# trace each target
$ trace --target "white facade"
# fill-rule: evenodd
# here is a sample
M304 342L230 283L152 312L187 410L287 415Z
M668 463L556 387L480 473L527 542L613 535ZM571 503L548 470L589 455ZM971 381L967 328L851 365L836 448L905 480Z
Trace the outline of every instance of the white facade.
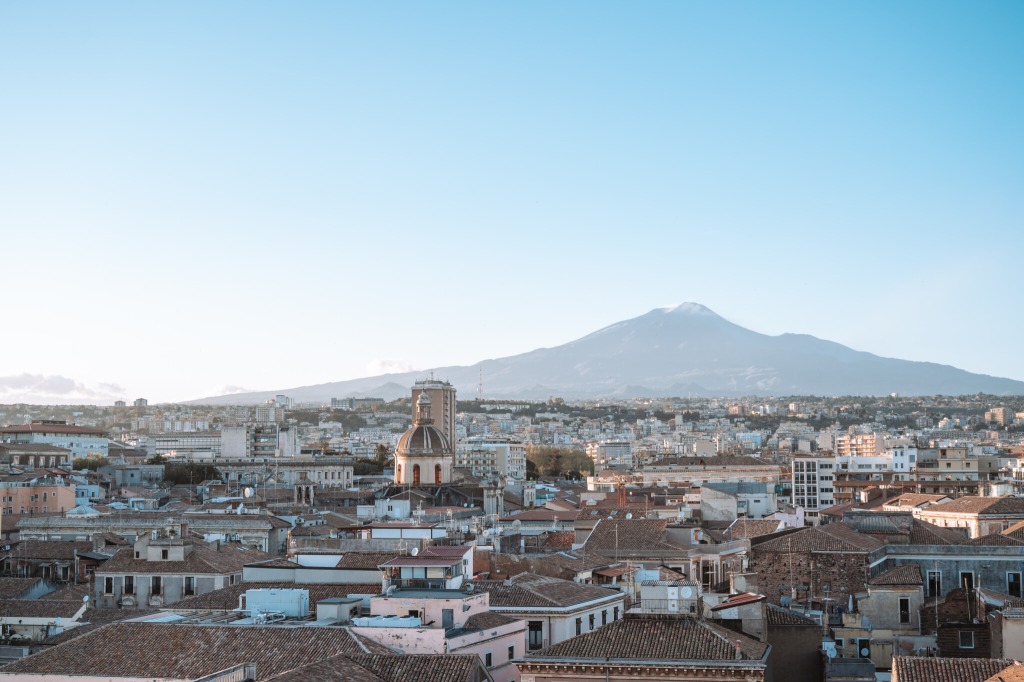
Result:
M456 467L470 469L474 476L484 476L495 471L513 481L524 481L526 477L526 447L521 441L502 437L474 436L461 442L457 448L455 456Z

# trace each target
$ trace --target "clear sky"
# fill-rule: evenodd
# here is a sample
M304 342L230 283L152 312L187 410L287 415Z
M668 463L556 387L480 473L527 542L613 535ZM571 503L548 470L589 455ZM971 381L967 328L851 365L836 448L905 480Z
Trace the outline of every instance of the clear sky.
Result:
M0 284L5 298L0 333L0 401L90 402L183 400L239 388L273 390L407 369L464 364L560 344L660 306L692 300L749 329L770 334L802 332L889 357L940 362L972 371L1024 380L1022 292L1024 213L1024 2L514 2L0 2Z

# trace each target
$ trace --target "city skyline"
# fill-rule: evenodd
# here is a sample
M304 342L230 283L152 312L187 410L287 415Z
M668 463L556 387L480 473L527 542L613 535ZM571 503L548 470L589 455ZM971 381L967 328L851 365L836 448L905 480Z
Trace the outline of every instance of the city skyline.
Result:
M267 390L475 362L562 344L659 306L694 300L747 329L766 334L804 333L886 357L933 362L1024 381L1015 259L1024 244L1024 133L1017 122L1024 99L1024 8L1015 3L726 6L678 3L481 6L468 3L376 5L313 3L294 6L183 3L161 5L40 3L0 6L0 70L9 104L0 110L0 216L8 258L0 278L8 295L0 380L0 404L35 394L52 402L181 401L238 389Z

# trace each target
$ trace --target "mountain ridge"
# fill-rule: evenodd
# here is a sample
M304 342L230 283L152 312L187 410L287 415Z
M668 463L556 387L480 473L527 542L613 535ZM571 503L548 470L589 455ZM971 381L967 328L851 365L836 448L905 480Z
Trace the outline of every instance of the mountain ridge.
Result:
M476 386L482 372L488 398L546 399L554 395L569 399L646 397L687 395L733 397L743 395L884 395L894 392L904 395L965 394L979 393L1024 394L1024 382L974 373L937 363L887 358L805 334L789 333L772 336L753 331L730 322L699 303L657 308L635 318L613 323L565 344L482 361L472 365L435 368L431 374L458 387ZM298 402L325 402L332 398L373 396L388 399L406 396L413 381L425 378L426 371L396 373L283 389L216 396L189 401L193 404L249 404L263 402L282 392Z

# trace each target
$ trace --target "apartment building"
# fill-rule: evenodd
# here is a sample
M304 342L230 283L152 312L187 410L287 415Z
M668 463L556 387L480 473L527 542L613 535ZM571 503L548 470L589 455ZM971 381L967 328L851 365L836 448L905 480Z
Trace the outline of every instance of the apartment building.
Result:
M526 451L525 444L518 440L497 436L472 436L462 441L456 449L455 456L455 467L470 470L474 476L482 477L494 473L500 474L511 480L523 482L526 478Z
M817 525L819 521L819 511L835 505L836 457L814 457L798 456L793 459L791 479L793 492L793 505L805 509L805 521L810 525Z
M33 420L30 424L0 427L0 441L7 443L33 443L50 445L68 450L72 459L86 457L90 455L108 456L108 440L106 432L101 430L78 426L59 420Z

